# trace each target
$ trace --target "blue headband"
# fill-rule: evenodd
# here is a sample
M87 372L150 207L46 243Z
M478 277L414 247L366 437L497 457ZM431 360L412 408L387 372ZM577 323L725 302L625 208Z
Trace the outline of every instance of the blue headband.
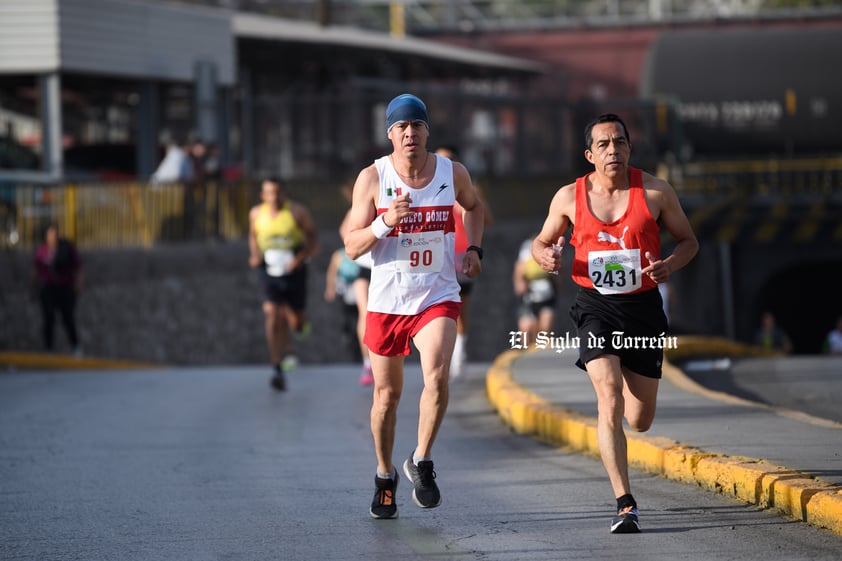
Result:
M389 104L386 110L387 134L396 123L403 121L423 121L429 130L429 123L424 102L414 95L408 94L403 94L394 98Z

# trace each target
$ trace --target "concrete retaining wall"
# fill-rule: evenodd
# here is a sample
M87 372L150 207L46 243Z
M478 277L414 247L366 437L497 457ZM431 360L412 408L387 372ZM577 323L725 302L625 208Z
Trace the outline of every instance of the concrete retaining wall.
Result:
M257 363L267 361L258 281L247 265L247 244L243 241L212 244L161 246L151 249L82 251L86 283L77 310L82 345L86 355L177 364ZM511 288L511 268L520 240L530 233L527 227L512 225L487 233L485 273L474 289L476 302L471 315L475 329L469 340L469 353L473 360L490 360L507 345L507 332L516 328L515 303ZM40 308L30 293L31 257L28 253L0 253L0 346L1 350L41 351ZM349 343L342 338L340 304L324 302L324 275L331 252L341 244L334 230L321 233L322 250L310 268L308 307L314 327L313 336L298 346L299 357L306 362L331 362L352 360ZM57 325L56 343L59 353L70 349L61 327Z
M81 341L87 356L178 364L215 364L258 363L267 361L258 281L247 265L247 244L243 241L162 246L150 249L83 251L86 285L77 307ZM475 285L470 310L469 360L489 361L509 347L509 332L517 329L516 301L512 291L512 268L520 243L540 226L540 221L496 223L486 231L484 272ZM31 254L0 252L0 350L41 351L39 306L27 289L31 275ZM341 331L340 304L324 302L325 271L331 252L341 244L335 228L320 233L321 252L311 265L308 305L314 328L312 337L298 346L298 354L304 362L332 362L352 360L351 348ZM560 333L571 328L567 313L575 288L566 269L562 274L563 290L559 301L555 330ZM59 352L70 350L63 332L57 325L56 344ZM572 254L564 256L567 264Z

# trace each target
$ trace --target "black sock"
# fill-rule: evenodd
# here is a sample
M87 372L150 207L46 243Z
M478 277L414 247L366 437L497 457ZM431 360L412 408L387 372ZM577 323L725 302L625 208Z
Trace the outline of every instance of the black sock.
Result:
M632 495L630 494L626 494L616 499L617 503L617 508L618 512L619 512L628 507L637 508L637 504Z
M273 365L275 372L279 374L282 373L282 366L279 362L278 364Z

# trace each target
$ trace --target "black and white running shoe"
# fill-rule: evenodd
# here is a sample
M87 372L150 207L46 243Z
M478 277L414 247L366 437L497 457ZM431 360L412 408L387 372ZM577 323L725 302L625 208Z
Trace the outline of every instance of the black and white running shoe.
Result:
M618 512L617 516L612 519L611 528L610 532L616 534L637 533L641 532L639 521L639 512L637 508L631 507L626 507Z
M432 461L422 461L415 465L411 454L404 463L403 468L405 474L413 483L414 487L412 497L415 504L421 508L433 508L438 506L442 503L440 492L435 481L436 475Z

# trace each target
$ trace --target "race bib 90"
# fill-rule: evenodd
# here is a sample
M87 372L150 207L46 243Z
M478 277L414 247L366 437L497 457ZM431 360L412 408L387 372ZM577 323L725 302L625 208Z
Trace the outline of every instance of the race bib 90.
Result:
M444 256L444 231L435 231L431 232L409 233L398 234L396 266L397 270L404 273L434 273L442 271Z
M639 249L630 249L628 250L616 250L594 251L589 252L588 257L589 276L595 289L602 294L618 294L632 292L642 287L641 260Z

